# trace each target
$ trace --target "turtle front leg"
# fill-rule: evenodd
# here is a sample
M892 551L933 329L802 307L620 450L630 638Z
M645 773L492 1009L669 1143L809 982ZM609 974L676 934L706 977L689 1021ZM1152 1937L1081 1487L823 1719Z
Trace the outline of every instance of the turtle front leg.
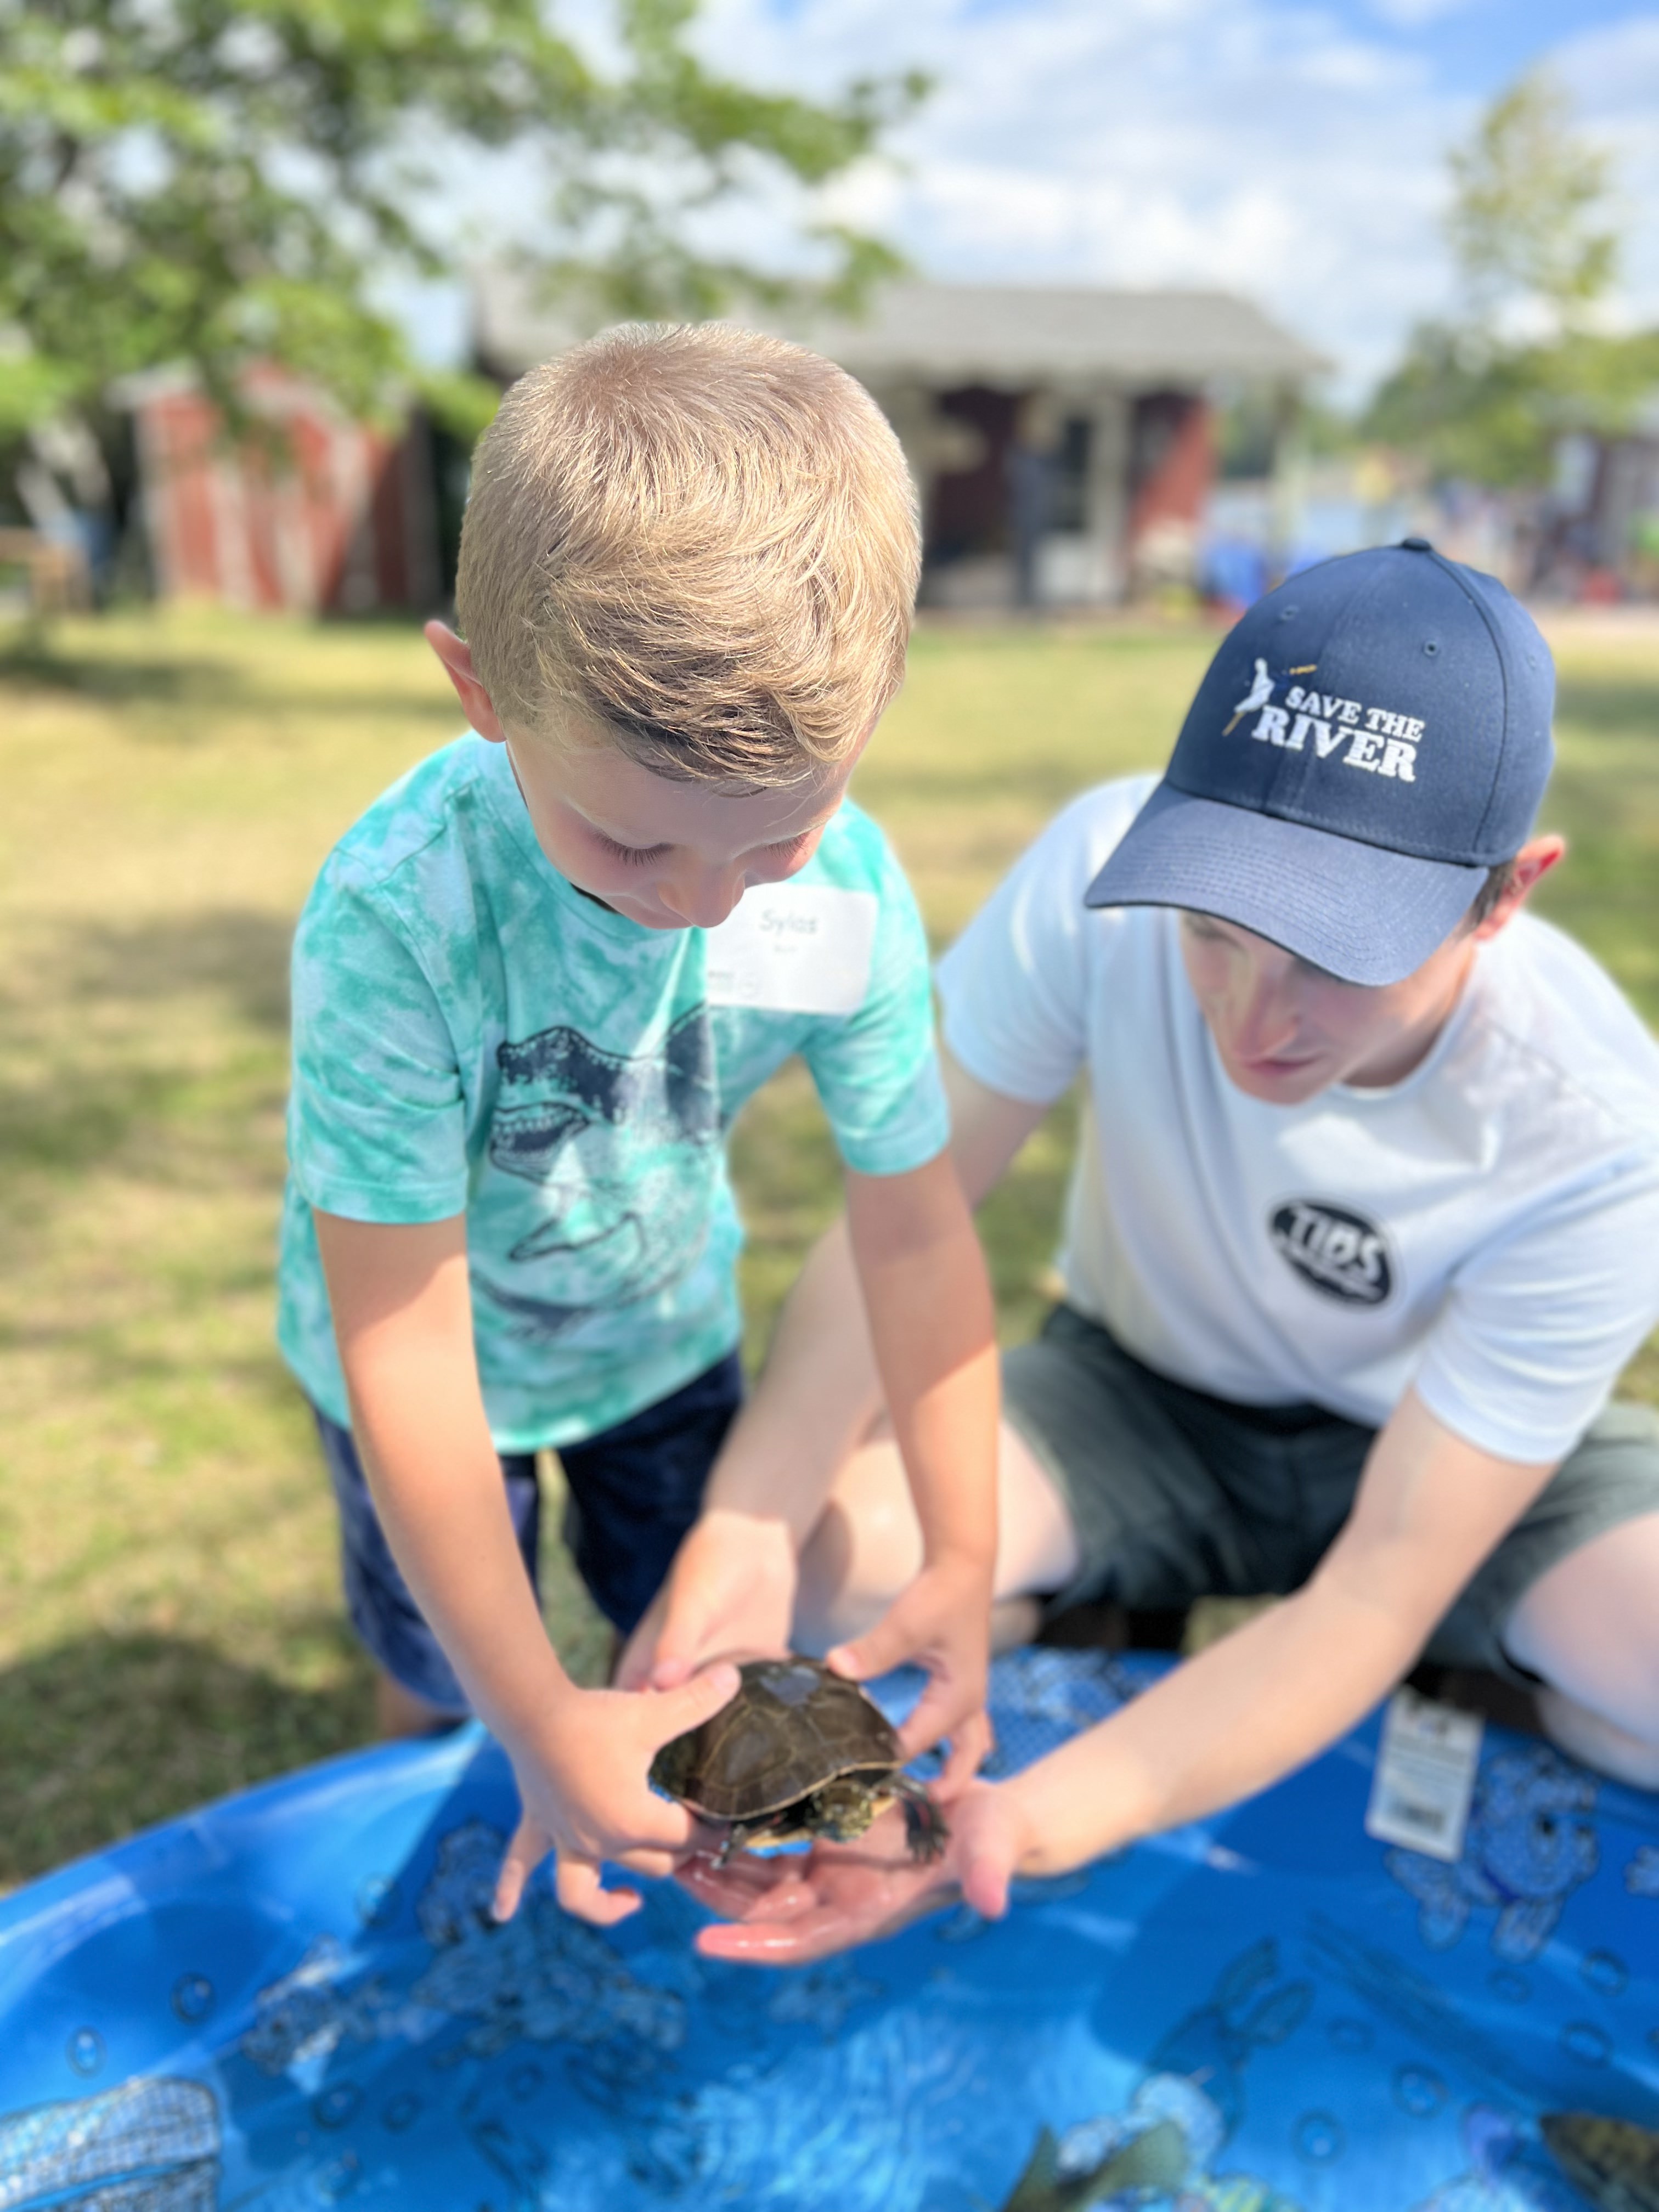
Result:
M945 1815L921 1784L902 1771L895 1776L892 1785L894 1794L902 1808L905 1825L907 1845L913 1858L927 1863L942 1856L951 1832Z

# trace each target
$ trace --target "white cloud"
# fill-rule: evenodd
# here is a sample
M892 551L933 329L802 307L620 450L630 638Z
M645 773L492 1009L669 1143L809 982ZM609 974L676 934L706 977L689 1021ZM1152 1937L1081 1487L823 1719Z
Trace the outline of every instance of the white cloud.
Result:
M1436 78L1432 39L1398 36L1456 8L1499 9L1507 0L707 0L696 33L709 58L743 81L826 96L854 78L921 66L937 88L890 149L834 182L816 210L890 237L927 273L951 279L1225 287L1248 295L1340 366L1339 392L1357 395L1388 368L1413 322L1449 307L1452 277L1438 230L1447 191L1445 154L1473 126L1481 99ZM1659 9L1557 43L1549 58L1574 95L1583 126L1613 154L1628 242L1615 322L1659 320ZM453 182L451 221L471 228L479 251L539 230L542 198L533 174L514 157L469 161ZM699 224L710 246L779 261L796 253L805 198L780 189L774 176L759 193ZM602 60L613 0L569 0L560 19Z
M1445 308L1451 281L1437 223L1445 199L1445 151L1470 128L1480 101L1436 82L1425 47L1373 33L1310 0L800 0L784 15L773 0L711 0L700 34L711 58L752 82L783 83L820 95L853 77L921 65L936 79L935 94L895 142L897 167L867 164L833 191L835 210L887 231L925 271L944 277L1226 286L1253 295L1291 328L1341 363L1343 387L1356 392L1386 368L1413 320ZM1617 146L1628 199L1658 205L1659 15L1565 43L1558 55L1589 124ZM1374 15L1410 27L1470 0L1370 0ZM1650 217L1647 234L1630 259L1632 284L1642 287L1655 249Z
M1611 153L1616 186L1616 210L1624 241L1617 319L1627 325L1659 323L1659 16L1650 15L1583 35L1565 44L1553 58L1557 72L1574 95L1583 129Z
M1412 316L1438 305L1445 277L1431 239L1446 142L1466 120L1465 103L1437 95L1413 55L1352 31L1321 7L1268 7L1253 0L1043 0L990 10L969 0L918 0L901 9L876 0L806 0L784 21L761 0L715 0L705 34L714 56L748 75L822 91L853 75L919 64L936 78L936 94L896 143L903 168L878 184L868 172L850 187L850 206L881 219L919 265L939 276L1221 286L1251 293L1314 345L1340 358L1350 383L1376 374Z

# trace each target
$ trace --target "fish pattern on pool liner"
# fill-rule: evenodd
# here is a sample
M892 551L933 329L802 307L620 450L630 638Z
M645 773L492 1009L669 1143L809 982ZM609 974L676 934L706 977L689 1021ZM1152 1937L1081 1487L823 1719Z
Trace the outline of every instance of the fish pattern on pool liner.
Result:
M1589 2113L1545 2113L1540 2130L1552 2156L1589 2203L1608 2212L1659 2212L1659 2132Z
M1176 2024L1152 2051L1149 2074L1137 2085L1126 2109L1073 2125L1060 2138L1042 2124L1030 2159L1002 2212L1080 2212L1133 2192L1138 2200L1174 2198L1185 2212L1222 2204L1233 2212L1298 2212L1292 2202L1257 2177L1234 2171L1216 2174L1213 2162L1234 2134L1244 2113L1243 2071L1253 2054L1284 2043L1304 2021L1314 1998L1313 1983L1305 1979L1278 1983L1278 1946L1270 1937L1251 1946L1224 1967L1207 2000Z
M635 1979L599 1931L562 1912L545 1886L532 1889L511 1922L496 1923L489 1909L507 1837L484 1822L471 1822L441 1839L438 1869L420 1900L417 1917L434 1951L433 1963L410 1990L413 2003L473 2022L464 2045L471 2055L492 2056L518 2041L592 2043L615 2038L631 2039L660 2053L676 2050L684 2037L684 2004L678 1996Z
M325 2064L344 2039L365 2045L380 2036L386 2005L380 1984L373 1980L354 1988L349 1996L342 1995L341 1982L352 1971L348 1954L332 1936L321 1936L313 1942L293 1971L257 1994L257 2021L240 2041L240 2054L268 2075L282 2075L295 2069Z
M684 2002L678 1996L635 1981L603 1935L561 1911L545 1887L532 1887L513 1920L498 1924L489 1909L507 1836L486 1822L473 1820L440 1838L435 1868L417 1900L415 1917L432 1951L430 1964L397 1999L377 1980L351 1982L352 1963L340 1945L326 1937L313 1944L295 1972L258 1994L257 2024L241 2040L240 2053L268 2074L283 2074L328 2057L343 2043L368 2044L449 2020L470 2022L460 2047L469 2056L492 2056L519 2042L589 2044L613 2037L635 2038L660 2052L675 2049L684 2035Z
M1457 1942L1475 1909L1497 1908L1490 1946L1500 1957L1519 1961L1531 1959L1547 1942L1571 1893L1595 1873L1600 1860L1593 1819L1598 1788L1589 1776L1545 1746L1506 1752L1482 1764L1461 1858L1453 1865L1403 1848L1389 1851L1388 1869L1420 1904L1419 1927L1425 1942L1437 1949Z
M1468 2170L1443 2185L1412 2212L1583 2212L1586 2201L1573 2187L1544 2142L1539 2130L1502 2109L1475 2103L1466 2110L1462 2130L1469 2160Z
M1535 1790L1537 1747L1493 1729L1484 1759L1490 1816L1453 1942L1425 1944L1419 1897L1363 1832L1376 1723L1251 1804L1023 1893L1013 1917L956 1942L945 1915L880 1946L788 1976L714 1966L689 1948L701 1912L675 1889L649 1885L644 1911L603 1934L560 1916L543 1880L508 1930L488 1920L489 1887L514 1812L508 1769L481 1734L346 1760L230 1801L0 1901L0 2212L313 2212L332 2203L437 2212L621 2212L733 2204L763 2212L975 2212L1094 2199L1143 2212L1560 2212L1590 2203L1559 2174L1538 2130L1544 2112L1589 2112L1638 2124L1659 2107L1659 1985L1642 1939L1653 1905L1626 1874L1659 1833L1654 1803L1547 1755L1556 1794ZM1006 1760L1022 1764L1156 1680L1165 1662L1041 1650L997 1662L991 1699ZM167 2165L112 2161L88 2181L53 2113L149 2095L157 2082L181 2082L215 2117L210 2151ZM1526 1806L1589 1831L1595 1863L1543 1875L1504 1827ZM1490 1941L1513 1902L1548 1906L1517 1954Z

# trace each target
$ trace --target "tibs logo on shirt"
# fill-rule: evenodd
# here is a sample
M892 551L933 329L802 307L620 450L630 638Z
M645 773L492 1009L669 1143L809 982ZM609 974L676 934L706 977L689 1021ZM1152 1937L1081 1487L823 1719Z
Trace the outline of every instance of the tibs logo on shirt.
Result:
M1386 1237L1375 1223L1349 1209L1299 1198L1279 1206L1271 1217L1269 1234L1275 1249L1300 1277L1318 1291L1346 1304L1377 1306L1388 1298L1393 1286L1393 1273Z

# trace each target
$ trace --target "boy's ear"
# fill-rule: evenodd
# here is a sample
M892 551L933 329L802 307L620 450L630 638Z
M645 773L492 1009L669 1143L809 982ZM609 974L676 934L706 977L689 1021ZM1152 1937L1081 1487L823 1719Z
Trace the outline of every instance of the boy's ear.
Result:
M1532 838L1517 851L1510 867L1510 880L1498 902L1473 933L1477 941L1486 941L1497 935L1517 914L1540 880L1565 856L1566 841L1558 834L1549 834Z
M434 619L423 625L423 635L447 672L472 731L489 742L505 743L507 734L495 713L487 691L474 671L470 646L446 624Z

